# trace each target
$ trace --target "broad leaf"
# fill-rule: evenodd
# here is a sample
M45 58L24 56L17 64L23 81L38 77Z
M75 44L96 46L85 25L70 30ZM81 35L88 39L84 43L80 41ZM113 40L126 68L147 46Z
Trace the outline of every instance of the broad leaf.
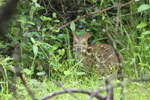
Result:
M141 5L138 9L138 12L145 11L143 10L148 10L150 7L150 5L146 4Z
M147 23L142 23L138 24L136 28L142 28L147 26Z
M50 17L42 16L39 18L43 21L51 21L52 19Z
M53 13L53 18L56 18L56 13Z
M35 41L33 37L30 38L33 44L35 44Z
M71 75L71 72L69 71L64 71L64 74L67 75Z
M38 50L38 46L37 45L33 45L33 51L35 56L37 56Z
M75 23L72 21L70 25L70 29L73 31L75 31Z

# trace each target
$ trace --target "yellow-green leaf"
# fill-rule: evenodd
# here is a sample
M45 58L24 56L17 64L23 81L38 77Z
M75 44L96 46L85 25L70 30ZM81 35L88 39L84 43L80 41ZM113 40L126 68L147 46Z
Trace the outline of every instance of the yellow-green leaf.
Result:
M37 45L33 45L33 52L35 56L37 56L38 50L38 46Z

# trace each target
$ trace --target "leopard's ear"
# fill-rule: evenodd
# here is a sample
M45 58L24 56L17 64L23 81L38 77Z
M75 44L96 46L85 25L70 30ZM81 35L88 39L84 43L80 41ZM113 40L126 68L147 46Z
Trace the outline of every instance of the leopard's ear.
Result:
M73 30L72 32L72 36L73 34L74 39L77 39L77 36Z
M88 32L84 34L84 39L87 40L88 40L89 34L91 33Z

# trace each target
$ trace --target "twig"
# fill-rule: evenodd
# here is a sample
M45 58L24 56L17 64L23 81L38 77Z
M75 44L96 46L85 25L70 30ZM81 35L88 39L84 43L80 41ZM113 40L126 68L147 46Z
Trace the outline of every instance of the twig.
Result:
M149 78L145 78L135 79L131 79L131 82L139 82L140 81L145 82L150 81L150 76Z
M115 26L116 24L115 29L115 33L117 36L118 32L118 28L120 21L120 12L121 10L120 3L121 5L120 0L116 0L118 1L117 9L118 7L117 12L116 22Z
M92 99L95 95L99 93L99 90L95 90L97 91L93 91L89 98L86 100L92 100Z
M60 83L56 82L54 82L64 90L66 91L71 95L77 100L81 100L79 98L70 91L63 87L64 86Z
M118 59L119 65L118 75L118 79L122 79L123 81L122 72L123 68L122 67L123 62L123 58L122 58L120 53L118 49L117 48L116 42L115 42L113 38L111 38L111 36L107 34L112 42L113 44L114 49ZM118 8L117 13L116 22L115 31L114 29L116 36L118 33L118 29L120 22L120 14L121 8L120 3L121 5L120 0L116 0L118 1L118 6L117 6Z
M107 78L105 82L106 83L107 93L107 95L106 100L114 100L113 89L113 88L109 80Z
M93 91L84 90L76 89L67 89L68 91L64 90L57 91L52 93L50 93L40 99L41 100L46 100L55 96L58 95L66 93L68 93L69 90L70 91L73 93L81 93L91 95ZM98 94L96 94L95 97L100 100L106 100L106 97Z
M124 85L120 87L123 87L121 89L121 93L120 100L124 100Z

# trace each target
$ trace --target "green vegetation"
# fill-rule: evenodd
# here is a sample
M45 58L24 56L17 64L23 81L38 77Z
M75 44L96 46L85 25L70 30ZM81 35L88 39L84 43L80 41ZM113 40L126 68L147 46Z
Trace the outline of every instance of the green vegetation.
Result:
M8 25L7 31L5 31L5 35L0 36L0 100L10 100L14 95L9 86L8 79L17 87L16 91L19 96L25 100L31 100L31 99L23 85L21 80L13 76L13 74L19 66L29 86L34 93L39 98L51 92L63 89L56 85L55 81L61 82L65 88L78 88L82 89L93 90L98 88L102 89L105 88L104 80L98 80L105 78L97 75L94 70L90 72L90 75L83 71L82 67L80 67L80 63L76 63L76 62L73 56L73 49L72 44L73 38L71 34L71 30L75 31L79 34L83 34L86 32L90 32L89 44L92 45L92 44L105 43L113 45L112 41L108 37L103 31L103 29L107 29L112 37L116 41L117 47L123 56L124 60L123 70L123 74L127 80L133 78L150 77L150 29L150 1L146 0L142 0L137 2L133 2L121 8L120 14L121 15L117 16L117 6L111 9L101 13L97 13L89 15L88 14L95 11L99 11L112 6L117 5L117 0L19 0L17 7L17 11L16 15L12 17ZM125 100L150 100L150 82L133 82L125 85L124 94ZM70 100L74 98L68 94L64 94L59 96L54 97L53 100ZM115 100L120 100L120 92L121 88L115 88L114 91ZM89 96L77 93L77 96L83 100L87 100ZM116 25L116 16L119 17L120 23L118 27ZM113 85L117 84L120 81L116 80L112 80ZM131 0L119 0L124 4ZM0 6L6 3L1 0L0 1ZM80 20L72 22L76 17ZM115 28L117 27L118 34L115 33ZM84 15L87 14L85 17L81 18L78 17ZM21 98L16 95L15 99L16 98ZM73 23L67 25L69 22ZM104 95L107 93L103 93Z

